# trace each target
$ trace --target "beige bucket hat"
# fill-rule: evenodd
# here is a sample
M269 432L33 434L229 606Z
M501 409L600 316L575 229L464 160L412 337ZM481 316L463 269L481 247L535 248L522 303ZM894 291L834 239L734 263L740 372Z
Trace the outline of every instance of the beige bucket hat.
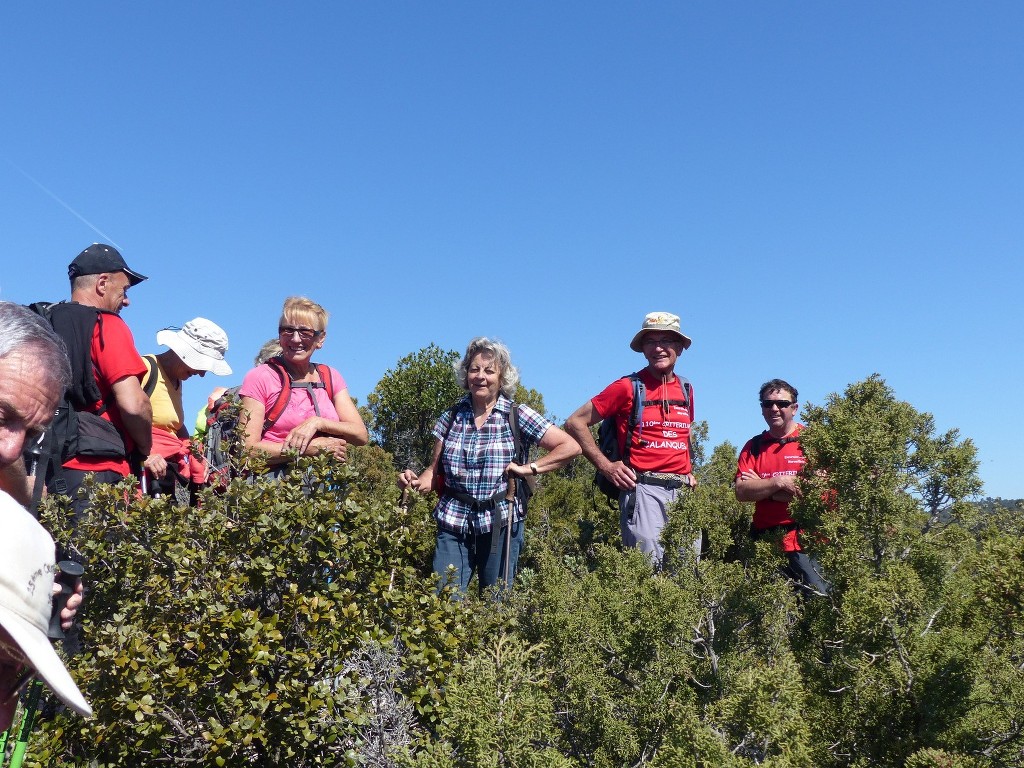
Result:
M645 333L652 331L664 331L673 333L679 337L684 349L688 349L691 344L691 339L680 331L680 316L666 312L651 312L646 315L641 328L633 338L629 347L636 352L642 352L642 340Z

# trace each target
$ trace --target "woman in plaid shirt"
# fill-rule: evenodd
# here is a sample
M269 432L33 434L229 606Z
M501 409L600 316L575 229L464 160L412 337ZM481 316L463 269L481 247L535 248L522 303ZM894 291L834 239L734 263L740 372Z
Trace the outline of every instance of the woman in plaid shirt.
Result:
M432 514L439 525L433 566L443 585L453 583L464 593L474 572L478 573L480 593L499 582L505 574L514 575L522 540L525 514L522 491L510 494L510 479L519 487L537 475L560 468L581 452L574 439L534 410L511 400L519 379L506 345L480 336L471 341L456 371L458 382L468 393L452 408L441 414L433 430L435 441L432 465L418 476L408 468L399 475L399 486L419 491L437 490L440 498ZM524 451L517 457L511 423L516 419ZM537 461L528 462L529 447L535 445L549 452ZM505 537L510 539L506 564ZM449 581L447 569L454 569Z

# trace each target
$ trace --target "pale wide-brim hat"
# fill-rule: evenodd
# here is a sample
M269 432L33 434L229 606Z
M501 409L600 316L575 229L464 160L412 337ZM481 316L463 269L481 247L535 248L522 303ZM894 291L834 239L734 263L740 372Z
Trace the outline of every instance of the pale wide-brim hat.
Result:
M47 634L51 614L52 594L56 568L54 562L55 548L53 540L37 521L6 492L0 491L0 527L5 533L0 539L0 624L21 651L28 664L55 694L74 711L85 716L92 716L92 710L55 651Z
M217 375L229 375L233 371L224 358L228 348L228 336L222 328L211 321L200 316L186 323L182 329L164 329L158 332L156 338L158 344L169 347L190 368L200 371L209 371Z
M652 331L661 331L673 333L679 337L684 349L688 349L691 344L691 339L680 331L680 319L677 315L666 312L653 312L646 315L641 328L633 338L629 347L636 352L642 352L642 340L645 333Z

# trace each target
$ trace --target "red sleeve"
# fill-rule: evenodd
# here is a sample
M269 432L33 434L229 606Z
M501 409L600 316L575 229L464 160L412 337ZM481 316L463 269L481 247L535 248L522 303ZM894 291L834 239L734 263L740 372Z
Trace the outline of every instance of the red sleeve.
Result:
M632 395L632 383L628 376L615 381L591 400L593 406L602 419L622 413L628 412Z
M92 338L91 352L94 365L94 372L101 391L106 394L114 383L128 376L135 375L141 380L147 369L135 346L133 336L127 325L118 317L101 313Z
M745 471L750 470L756 471L754 458L751 451L752 440L748 440L743 447L739 456L737 470L735 479L739 479L740 475Z

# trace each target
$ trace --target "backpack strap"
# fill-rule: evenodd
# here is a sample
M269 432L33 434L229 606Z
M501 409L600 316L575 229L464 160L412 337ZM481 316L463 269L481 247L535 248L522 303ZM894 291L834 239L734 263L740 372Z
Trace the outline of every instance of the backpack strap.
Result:
M282 387L276 400L266 412L263 429L264 434L278 421L287 407L293 389L303 389L308 391L317 416L321 416L319 406L313 394L313 390L323 388L327 394L332 404L335 396L332 374L328 365L320 363L314 364L320 382L294 382L283 360L279 355L267 360L265 364L270 366L278 374Z
M271 407L266 411L263 429L263 435L278 421L286 408L290 399L292 384L291 378L281 357L272 357L264 363L277 373L281 384L281 389Z
M155 355L144 355L143 360L147 367L147 371L144 375L142 381L143 390L147 397L151 397L156 387L159 377L157 371L158 365L157 360Z
M314 364L318 374L318 375L329 398L332 403L335 395L332 376L329 366L321 363Z
M762 432L752 438L750 442L750 453L753 458L757 458L768 445L777 444L781 447L789 443L800 441L800 434L792 436L780 438L774 438Z
M632 399L627 424L626 439L621 462L629 467L629 457L631 450L634 433L642 418L643 409L646 404L645 397L645 386L638 372L634 372L628 376L632 384Z
M514 454L517 461L522 464L527 463L526 460L528 458L525 444L523 440L519 422L519 405L513 400L510 405L509 418L509 424L514 444Z

